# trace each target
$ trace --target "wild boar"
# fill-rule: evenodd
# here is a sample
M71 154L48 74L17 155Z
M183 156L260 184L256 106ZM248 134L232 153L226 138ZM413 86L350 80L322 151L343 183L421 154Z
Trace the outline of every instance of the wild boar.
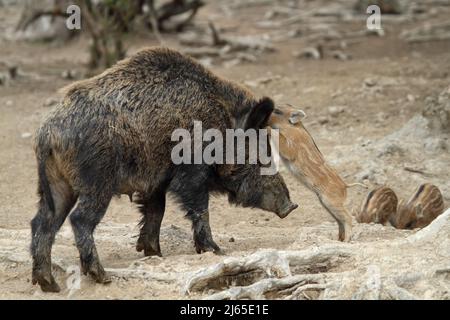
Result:
M95 77L77 82L66 88L61 102L37 131L35 145L38 168L38 193L40 197L38 212L31 222L32 235L31 252L33 260L32 284L38 283L43 291L60 291L51 272L51 249L57 232L69 214L81 262L82 272L91 275L99 284L110 281L99 260L93 236L94 230L103 217L113 196L136 193L142 215L141 230L136 249L145 251L145 255L160 255L159 232L165 209L166 193L169 189L187 212L187 217L192 221L194 242L197 252L220 250L212 237L209 225L208 199L211 192L227 193L231 202L247 207L255 207L274 212L283 218L297 206L290 201L288 189L280 175L261 175L262 164L174 164L170 153L176 142L170 138L175 129L183 128L192 133L194 120L201 121L204 128L214 128L222 132L228 129L257 129L265 127L274 107L271 98L259 99L240 85L218 77L190 58L167 48L149 48L141 51Z
M355 215L356 219L359 223L378 223L386 225L390 220L396 213L398 203L398 199L395 193L390 187L383 186L373 190L369 192L366 198L364 199L360 209Z
M287 105L285 106L277 106L269 119L268 124L271 128L279 130L279 151L280 157L291 173L303 184L317 195L321 203L324 207L333 217L337 221L339 229L339 240L344 241L349 241L351 236L352 222L352 217L344 206L347 195L347 188L354 185L366 186L359 183L348 185L344 182L333 168L328 165L312 137L303 125L301 120L305 115L303 111L294 108L291 106Z
M423 228L429 224L438 216L443 213L445 208L444 205L443 197L438 187L429 183L426 183L419 186L408 201L405 203L402 198L398 206L397 213L391 220L391 224L398 229L408 229Z

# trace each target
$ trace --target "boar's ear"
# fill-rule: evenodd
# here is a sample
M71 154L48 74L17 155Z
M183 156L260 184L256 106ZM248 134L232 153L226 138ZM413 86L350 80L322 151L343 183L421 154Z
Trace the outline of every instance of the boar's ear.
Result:
M274 104L272 100L268 97L264 97L254 106L253 106L248 115L245 122L244 129L246 130L250 128L254 128L257 129L265 127L267 124L267 122L274 109Z

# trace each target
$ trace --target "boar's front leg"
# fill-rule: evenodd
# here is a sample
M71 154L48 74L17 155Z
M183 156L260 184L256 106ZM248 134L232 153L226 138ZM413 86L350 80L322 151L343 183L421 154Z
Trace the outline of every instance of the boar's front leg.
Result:
M209 213L207 209L205 211L193 210L188 211L187 216L193 223L194 237L194 241L196 252L199 253L211 251L217 254L222 252L218 246L213 240L211 230L209 223Z
M199 253L211 251L215 253L221 253L220 248L213 240L209 223L209 215L208 208L209 198L208 179L210 174L212 174L211 168L205 165L187 165L180 168L171 184L170 189L177 197L181 203L183 208L188 211L186 215L192 222L193 234L193 238L195 245L196 252Z
M140 205L140 210L143 216L140 224L141 224L140 236L137 242L136 249L139 252L143 250L145 256L154 256L152 255L162 256L159 242L161 223L164 215L166 198L165 191L159 191L154 193L150 196L144 196L139 201Z

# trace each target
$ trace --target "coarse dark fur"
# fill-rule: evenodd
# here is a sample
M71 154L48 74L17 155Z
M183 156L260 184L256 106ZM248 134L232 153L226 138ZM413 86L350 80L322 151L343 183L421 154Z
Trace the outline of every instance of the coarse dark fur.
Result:
M253 94L237 84L217 77L195 61L175 51L163 48L150 48L122 61L98 76L75 83L67 88L60 104L42 125L36 135L35 149L38 165L40 203L38 212L32 221L32 236L31 251L33 258L32 283L39 283L43 291L60 291L51 273L51 249L55 235L69 214L81 260L82 271L91 275L97 282L104 283L110 281L99 261L93 237L94 229L103 217L112 197L116 195L137 193L139 206L143 215L140 236L136 247L138 251L144 250L145 255L160 255L159 233L165 207L166 191L173 192L193 223L194 242L197 252L218 251L219 247L213 241L209 225L208 200L211 191L229 194L230 201L244 206L257 207L285 215L294 208L283 180L278 174L271 176L260 175L260 165L183 165L173 165L170 152L177 142L171 141L172 130L183 128L192 132L194 120L201 121L203 129L214 128L224 133L226 128L263 128L273 109L273 102L268 98L256 99Z

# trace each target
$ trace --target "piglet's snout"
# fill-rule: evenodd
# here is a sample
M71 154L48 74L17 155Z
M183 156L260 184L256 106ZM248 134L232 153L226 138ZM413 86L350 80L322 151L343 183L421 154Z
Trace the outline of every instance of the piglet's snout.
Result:
M298 207L298 205L294 203L289 203L288 205L281 210L278 214L278 215L280 218L284 218L289 215L290 212L294 210Z

